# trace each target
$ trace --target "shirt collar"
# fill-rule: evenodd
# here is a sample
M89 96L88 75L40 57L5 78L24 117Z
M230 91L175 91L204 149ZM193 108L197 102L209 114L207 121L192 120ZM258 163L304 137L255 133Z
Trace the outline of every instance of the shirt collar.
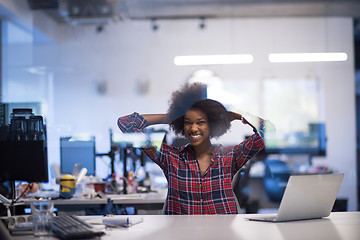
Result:
M189 152L189 151L193 152L193 149L190 143L189 143L181 147L180 148L180 152L182 153ZM215 154L220 152L222 149L222 145L216 145L218 144L214 145L212 146L214 146L213 153L215 153Z
M189 143L185 145L180 148L180 152L184 153L185 152L192 151L192 148L190 143Z

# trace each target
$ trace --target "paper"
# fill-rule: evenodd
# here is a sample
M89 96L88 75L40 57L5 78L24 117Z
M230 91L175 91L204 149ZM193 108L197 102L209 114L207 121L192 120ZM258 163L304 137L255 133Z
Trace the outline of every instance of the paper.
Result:
M116 226L129 227L139 223L143 222L143 218L135 216L130 216L132 217L126 216L117 216L109 215L111 216L107 216L103 217L103 223L108 226Z

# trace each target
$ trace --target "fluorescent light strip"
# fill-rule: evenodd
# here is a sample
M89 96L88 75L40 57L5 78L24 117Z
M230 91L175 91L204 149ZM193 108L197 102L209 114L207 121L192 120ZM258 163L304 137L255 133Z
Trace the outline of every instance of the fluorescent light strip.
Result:
M233 64L241 64L252 63L253 61L253 56L249 54L233 54L231 55L203 55L181 56L175 56L174 61L175 65L179 66L194 65L212 65Z
M330 52L328 53L277 53L269 54L268 58L270 62L274 63L287 62L319 62L340 61L346 61L347 59L347 54L342 52Z

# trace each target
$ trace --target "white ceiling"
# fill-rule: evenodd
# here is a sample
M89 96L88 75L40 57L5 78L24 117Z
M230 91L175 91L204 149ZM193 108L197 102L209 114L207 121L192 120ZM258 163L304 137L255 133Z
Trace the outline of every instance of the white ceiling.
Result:
M235 18L262 17L303 17L326 16L332 16L360 18L360 0L58 0L58 5L55 9L54 5L47 9L43 8L42 9L58 20L64 22L70 23L75 20L79 23L99 23L105 19L98 15L107 10L106 7L111 7L111 17L123 20L172 19L199 18ZM76 5L77 16L70 16L70 4Z

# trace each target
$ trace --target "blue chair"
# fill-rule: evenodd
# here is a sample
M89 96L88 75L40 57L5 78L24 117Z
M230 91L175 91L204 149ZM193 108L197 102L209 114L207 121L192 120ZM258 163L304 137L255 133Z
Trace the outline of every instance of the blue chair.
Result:
M279 203L281 200L283 195L289 178L291 174L291 172L289 168L286 164L286 163L280 160L271 160L267 159L266 161L265 159L265 166L264 183L265 191L267 195L271 201Z

